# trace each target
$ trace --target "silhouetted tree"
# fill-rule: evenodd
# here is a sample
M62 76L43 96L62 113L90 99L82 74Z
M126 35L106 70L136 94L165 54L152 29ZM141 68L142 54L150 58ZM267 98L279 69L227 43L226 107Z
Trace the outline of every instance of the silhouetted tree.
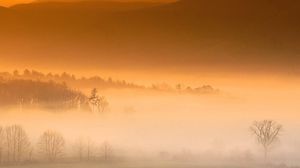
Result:
M84 161L89 161L93 160L96 156L95 157L96 153L95 148L96 150L95 143L89 138L79 138L75 145L75 153L77 158L81 161L86 160Z
M48 161L53 162L60 158L63 154L64 149L65 145L65 141L63 137L60 133L54 131L48 130L44 132L40 138L39 143L39 148L41 153Z
M31 74L34 79L38 79L39 80L43 78L44 76L44 74L40 72L33 70L32 70Z
M32 162L33 160L34 148L32 147L30 147L28 151L27 160L27 161Z
M103 157L104 160L107 161L112 157L112 147L108 142L104 142L101 147L101 150Z
M75 151L77 158L78 156L79 161L82 161L84 157L84 153L85 147L84 139L83 138L79 138L76 143L75 146Z
M180 92L182 89L182 85L181 84L177 84L176 86L176 90Z
M15 78L16 77L19 77L20 75L18 70L14 70L13 74Z
M49 79L47 80L52 80L54 77L55 76L51 73L49 73L45 76Z
M108 102L104 96L100 96L98 100L98 111L101 112L105 112L107 109L109 105L109 103Z
M103 112L107 109L109 104L108 103L108 102L104 96L99 96L98 93L97 89L95 87L93 90L92 88L91 94L89 98L89 102L92 108L92 110L94 113L97 112Z
M89 137L87 140L86 148L87 160L90 161L94 156L94 147L95 149L94 143Z
M4 147L4 130L2 126L0 126L0 165L3 161Z
M29 141L26 133L24 129L20 126L16 125L12 125L5 128L5 134L6 142L5 140L6 145L7 155L7 162L18 163L16 162L21 162L28 153L27 153L30 146L30 142Z
M282 130L282 125L279 124L274 121L270 120L264 120L262 121L255 121L251 127L250 128L251 132L255 135L258 142L259 143L262 145L264 152L264 158L266 162L268 158L268 154L270 150L270 149L275 141L279 139L280 133Z
M97 107L98 101L99 96L98 98L98 92L96 88L94 88L93 90L92 88L91 94L89 98L89 101L92 107L92 111L95 112Z
M23 73L23 76L27 78L31 76L31 72L27 69L25 69Z

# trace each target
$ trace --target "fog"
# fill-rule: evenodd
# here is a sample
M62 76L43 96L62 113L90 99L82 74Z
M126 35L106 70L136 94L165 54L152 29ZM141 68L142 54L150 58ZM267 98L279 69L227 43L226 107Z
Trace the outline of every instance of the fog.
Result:
M26 130L33 145L37 143L42 133L48 129L60 132L66 138L66 149L64 157L68 158L74 156L74 148L79 138L90 139L95 146L95 155L99 155L101 143L108 142L112 146L114 155L119 158L133 160L149 159L166 160L185 160L208 165L213 165L223 163L235 165L261 163L263 155L262 149L250 131L251 124L257 120L271 119L283 125L283 131L280 135L280 141L276 142L270 154L270 160L275 164L299 165L299 157L300 137L296 134L299 127L298 119L300 106L298 102L300 93L296 80L258 79L258 81L234 83L238 81L227 81L227 86L231 83L231 87L227 87L224 81L220 86L224 86L219 94L213 95L194 95L175 93L163 93L152 91L147 91L124 89L114 89L101 91L101 94L106 96L109 103L109 109L102 113L93 113L89 111L83 111L71 110L63 112L51 112L47 110L39 109L20 109L19 106L1 109L0 122L2 126L14 124L22 125ZM266 83L277 83L271 86Z
M52 168L63 167L121 167L170 167L174 168L209 167L239 167L287 168L300 166L299 110L300 88L299 72L300 54L299 11L300 1L290 0L253 0L249 1L229 0L145 0L141 1L129 0L108 1L82 0L37 0L33 3L29 0L0 0L0 166Z

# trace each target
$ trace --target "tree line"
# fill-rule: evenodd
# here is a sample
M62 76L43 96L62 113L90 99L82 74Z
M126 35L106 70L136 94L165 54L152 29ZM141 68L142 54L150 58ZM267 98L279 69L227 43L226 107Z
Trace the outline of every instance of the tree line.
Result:
M13 71L12 73L8 72L0 72L0 80L13 80L17 79L28 80L43 81L47 82L50 81L54 81L60 83L67 83L70 87L75 88L92 88L96 85L99 90L112 89L133 89L153 91L175 93L199 94L216 94L220 92L218 89L216 89L210 85L206 85L195 87L187 86L183 84L179 84L172 86L166 83L162 83L154 84L147 86L137 84L123 80L115 80L110 77L106 79L99 76L85 77L77 77L76 75L65 72L60 74L56 73L49 73L45 74L38 71L25 69L22 73L17 70Z
M89 97L79 91L70 89L65 83L58 83L51 81L47 82L28 80L7 80L3 81L0 81L0 106L12 106L19 107L20 110L27 107L36 107L50 110L59 111L74 109L82 111L91 111L97 113L106 111L108 108L108 102L104 96L99 94L96 88L92 89L91 94Z
M87 98L84 94L79 91L70 89L65 83L58 83L51 81L47 82L27 80L6 80L4 81L0 81L0 106L9 105L13 105L13 106L17 105L21 108L24 106L38 106L43 108L54 109L67 109L76 108L79 102L83 106Z
M18 164L20 163L37 161L54 162L62 160L66 154L66 141L63 135L57 131L49 130L44 131L40 136L36 144L32 143L23 127L19 125L11 125L4 127L0 126L0 164ZM282 130L283 126L272 120L264 120L262 121L256 121L251 125L250 130L254 136L258 143L263 149L265 163L269 163L269 156L270 152L276 141L278 141L281 135ZM86 138L79 138L73 146L73 157L78 161L92 161L101 159L104 161L112 160L113 156L113 149L111 144L107 142L103 142L99 149L93 140Z
M17 70L13 71L12 73L8 72L0 72L0 78L5 79L3 80L20 79L26 80L45 81L54 81L60 83L66 82L68 85L74 88L91 88L94 86L96 86L101 89L118 88L131 88L140 89L144 88L144 86L135 84L131 82L128 82L124 80L113 80L110 76L106 79L103 78L99 76L85 77L77 77L76 75L65 72L61 73L62 74L54 73L49 73L45 74L41 72L35 70L31 70L25 69L22 73Z
M0 164L17 164L29 162L43 161L46 162L54 162L62 160L66 153L66 141L63 135L57 131L49 130L44 131L40 136L37 143L33 144L30 140L25 130L22 126L18 125L12 125L4 127L0 126ZM80 137L78 141L74 146L73 150L74 156L77 160L82 161L90 161L96 159L96 157L99 157L105 161L111 160L112 156L112 146L108 142L104 142L100 147L99 151L102 156L96 155L95 148L95 143L89 139L85 140Z

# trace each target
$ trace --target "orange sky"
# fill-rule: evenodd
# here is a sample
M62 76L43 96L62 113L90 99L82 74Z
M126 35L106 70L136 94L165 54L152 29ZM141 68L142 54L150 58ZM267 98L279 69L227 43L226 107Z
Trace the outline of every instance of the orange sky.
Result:
M32 1L34 0L0 0L0 5L3 6L9 6L20 3L27 3Z
M11 6L16 4L25 3L29 3L34 1L36 0L0 0L0 6L4 6L8 7L6 6ZM171 0L143 0L146 1L173 1ZM128 1L133 1L131 0L125 0ZM120 1L122 0L118 0Z
M101 143L104 139L113 144L143 148L154 148L166 150L180 150L184 147L201 151L203 146L208 146L214 139L222 141L231 148L254 149L251 145L254 140L249 138L249 126L254 120L273 119L284 125L285 148L299 149L300 143L288 143L300 138L295 132L299 128L300 90L299 47L300 41L299 25L295 20L299 14L292 3L285 5L276 0L274 6L280 9L278 14L268 1L257 0L249 7L243 3L236 4L237 0L231 0L228 6L216 5L206 0L191 0L142 10L133 10L129 6L124 16L113 13L117 10L110 6L111 11L97 13L99 8L86 8L81 11L82 5L73 4L73 10L65 11L71 7L62 5L62 11L55 7L25 5L11 10L0 15L0 72L17 70L21 71L25 69L56 73L68 72L80 76L91 76L98 75L102 77L129 81L141 85L146 85L166 83L174 86L178 83L194 87L210 85L222 92L218 95L172 95L164 94L160 95L128 90L114 90L100 91L109 101L110 111L102 116L76 113L53 114L35 109L20 116L20 105L15 109L0 113L0 124L20 124L30 131L31 137L36 137L45 129L52 128L60 131L70 139L82 136L90 136ZM0 0L0 6L9 6L21 3L28 3L36 0ZM257 12L253 14L258 5L264 4ZM171 0L140 0L144 1L173 1ZM127 113L127 108L132 108L134 112ZM117 0L129 2L137 0ZM59 1L76 1L74 0L55 0ZM94 7L93 3L88 7ZM247 22L245 18L251 18Z

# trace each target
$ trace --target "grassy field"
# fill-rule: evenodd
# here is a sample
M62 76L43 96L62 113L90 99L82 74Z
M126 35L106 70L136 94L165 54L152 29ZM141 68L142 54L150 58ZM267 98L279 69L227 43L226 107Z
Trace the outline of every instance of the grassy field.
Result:
M204 166L199 164L187 163L183 163L163 162L125 162L121 163L62 163L44 164L38 163L40 164L28 164L20 165L0 166L3 168L247 168L245 167L224 166Z

